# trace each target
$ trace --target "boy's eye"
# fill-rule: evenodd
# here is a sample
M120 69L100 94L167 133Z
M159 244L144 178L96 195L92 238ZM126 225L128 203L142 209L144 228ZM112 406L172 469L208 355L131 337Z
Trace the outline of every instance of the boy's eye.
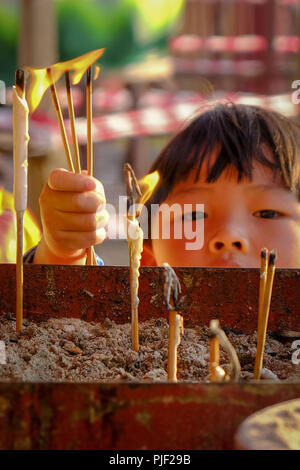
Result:
M194 212L187 213L182 216L182 220L187 221L193 221L203 219L208 217L207 213L198 211L192 211Z
M253 216L261 218L270 219L275 219L280 217L284 215L280 212L273 210L261 210L259 211L255 211L257 212L253 213Z

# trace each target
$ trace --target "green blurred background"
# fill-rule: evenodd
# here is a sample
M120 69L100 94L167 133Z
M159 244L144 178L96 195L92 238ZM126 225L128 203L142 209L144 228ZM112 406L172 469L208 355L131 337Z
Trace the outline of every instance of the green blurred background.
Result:
M58 60L66 60L82 54L90 50L105 47L108 51L101 60L102 65L110 69L120 67L141 60L146 53L153 52L160 54L166 54L169 35L176 25L183 7L183 0L120 0L54 0L58 34ZM20 29L20 15L21 1L13 0L1 0L0 5L0 75L7 85L12 85L17 64L17 49L18 33Z

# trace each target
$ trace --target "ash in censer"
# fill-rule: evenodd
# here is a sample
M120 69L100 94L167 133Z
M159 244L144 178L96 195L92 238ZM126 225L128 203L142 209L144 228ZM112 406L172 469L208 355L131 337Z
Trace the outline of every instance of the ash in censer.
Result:
M5 342L7 363L0 366L0 379L5 380L42 381L106 382L119 381L167 381L168 333L168 324L166 319L152 320L140 323L140 349L138 353L131 349L131 324L119 325L108 319L101 323L90 323L77 319L52 319L32 321L25 320L21 335L17 338L15 330L15 321L8 316L0 315L0 340ZM186 328L178 350L178 381L196 381L203 382L208 380L209 344L209 327ZM300 381L300 365L292 364L292 348L293 338L283 339L268 336L265 349L264 366L278 376L280 380ZM256 349L256 332L248 335L238 333L226 328L226 334L235 348L241 363L242 371L240 380L252 380ZM230 360L221 348L220 355L220 363L223 367Z

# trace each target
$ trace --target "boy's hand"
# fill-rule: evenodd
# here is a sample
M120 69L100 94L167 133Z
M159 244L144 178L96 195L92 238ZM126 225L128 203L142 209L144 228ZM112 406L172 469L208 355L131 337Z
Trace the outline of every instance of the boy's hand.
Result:
M43 231L43 235L35 254L34 263L43 264L85 264L87 248L103 242L106 237L106 231L109 215L105 208L106 201L103 186L97 179L89 176L84 172L76 174L63 169L55 169L50 175L47 183L44 187L39 199Z

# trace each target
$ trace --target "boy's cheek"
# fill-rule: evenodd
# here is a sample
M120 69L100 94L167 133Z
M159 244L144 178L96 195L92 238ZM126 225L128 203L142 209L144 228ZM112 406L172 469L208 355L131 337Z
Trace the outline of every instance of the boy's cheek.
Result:
M157 265L161 265L166 262L173 266L190 266L199 264L197 260L199 256L199 251L188 251L184 248L187 241L183 239L179 240L173 239L166 240L160 239L152 240L153 252Z
M260 241L261 241L260 245L264 244L266 246L270 249L275 249L277 253L277 259L276 266L279 268L300 268L300 226L298 222L292 221L280 224L266 228L261 235Z
M291 226L289 231L282 234L279 243L281 244L280 248L281 252L285 254L284 258L282 260L283 256L279 258L280 265L277 267L283 267L300 268L300 223L295 223L290 225Z
M197 266L205 263L204 230L204 219L200 219L192 222L191 221L183 222L181 217L177 217L169 221L167 217L164 221L155 221L151 228L152 242L153 252L157 265L161 265L166 262L173 266Z

